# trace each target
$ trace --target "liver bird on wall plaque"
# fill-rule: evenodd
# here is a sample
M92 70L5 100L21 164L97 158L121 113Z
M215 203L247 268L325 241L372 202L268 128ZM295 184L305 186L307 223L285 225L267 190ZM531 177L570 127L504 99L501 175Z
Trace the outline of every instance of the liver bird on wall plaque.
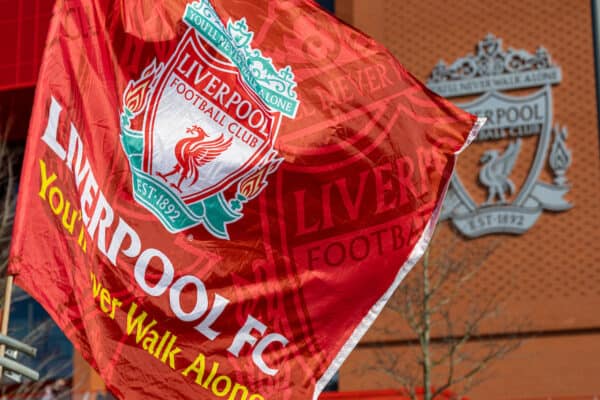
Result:
M493 204L497 197L501 203L507 203L505 193L509 192L511 196L515 191L515 185L509 178L513 169L521 147L521 139L517 139L516 141L509 144L504 152L500 155L498 150L486 150L480 160L484 164L481 169L479 175L479 179L482 184L488 188L488 197L484 204L485 205Z

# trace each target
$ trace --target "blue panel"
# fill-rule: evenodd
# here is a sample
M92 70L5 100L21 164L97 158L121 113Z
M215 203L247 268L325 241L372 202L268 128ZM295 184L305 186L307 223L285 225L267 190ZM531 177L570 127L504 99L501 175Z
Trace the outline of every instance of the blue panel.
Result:
M317 0L317 1L322 7L326 9L332 13L335 11L334 2L334 0Z
M17 361L40 372L41 380L55 380L59 378L71 378L73 371L72 361L73 351L72 345L59 328L55 325L46 312L38 303L19 288L15 286L14 299L10 314L9 335L24 342L32 345L38 349L37 357L33 358L20 354Z

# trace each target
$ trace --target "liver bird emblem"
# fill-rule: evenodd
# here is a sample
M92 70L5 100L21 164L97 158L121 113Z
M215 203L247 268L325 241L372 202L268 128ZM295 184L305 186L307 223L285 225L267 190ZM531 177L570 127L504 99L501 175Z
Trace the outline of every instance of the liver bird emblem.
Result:
M213 160L229 148L232 142L232 138L225 139L222 133L219 137L213 140L206 140L208 135L200 126L194 125L185 132L193 136L184 138L178 141L174 150L177 163L169 172L156 174L167 182L167 178L172 175L179 174L179 178L176 184L171 182L171 186L181 193L181 184L186 179L193 178L189 185L190 186L194 185L199 179L199 168Z
M482 184L488 188L488 197L484 204L485 205L493 204L497 197L501 203L507 203L505 193L509 192L511 196L515 191L515 186L509 177L513 169L519 153L522 140L518 139L514 142L509 144L504 152L500 155L498 150L491 150L485 151L479 162L484 163L479 174L479 179Z

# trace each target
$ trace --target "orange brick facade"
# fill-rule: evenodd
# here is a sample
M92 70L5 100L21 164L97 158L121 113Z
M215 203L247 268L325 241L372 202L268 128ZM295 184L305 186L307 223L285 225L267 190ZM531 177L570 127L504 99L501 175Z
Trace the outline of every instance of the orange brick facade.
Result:
M600 394L600 231L600 160L591 1L517 0L495 1L458 0L450 2L439 0L338 0L335 7L338 16L380 41L419 79L427 81L434 66L442 59L448 64L475 51L475 46L489 33L503 40L504 49L513 48L533 53L542 45L562 71L562 82L552 86L553 123L568 128L567 144L573 157L567 174L570 190L564 198L574 206L565 212L544 212L530 230L521 235L494 234L475 239L457 238L464 251L489 247L495 249L461 296L455 311L468 310L468 305L492 292L502 301L505 319L514 322L492 322L484 325L479 333L509 338L516 332L524 338L520 348L492 366L485 374L485 381L468 395L473 400L577 397L590 398ZM398 383L382 374L364 367L374 365L375 342L386 346L385 351L408 355L413 348L406 341L414 338L392 311L386 310L342 368L340 375L340 391L371 390L398 387ZM485 191L477 181L482 153L487 149L506 146L507 142L491 143L474 144L462 156L457 168L464 185L479 203L485 200ZM530 169L535 142L523 140L522 155L511 176L517 187L523 183ZM447 221L439 227L438 239L443 242L456 234ZM540 179L551 179L549 167L540 172ZM515 95L528 95L533 89L510 91ZM480 340L474 347L485 344Z

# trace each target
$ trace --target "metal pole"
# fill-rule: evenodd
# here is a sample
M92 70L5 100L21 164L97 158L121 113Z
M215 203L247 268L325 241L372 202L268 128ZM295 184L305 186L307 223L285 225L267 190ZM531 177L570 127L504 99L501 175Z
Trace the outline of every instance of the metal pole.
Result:
M13 371L32 380L36 381L39 380L39 372L25 366L15 361L2 357L0 357L0 366L5 367L9 370Z
M32 357L35 357L37 353L37 349L31 346L13 338L5 335L0 334L0 344L5 345L5 346L23 353Z
M0 327L0 335L7 335L8 331L8 327L12 294L14 275L8 275L6 280L3 309L2 310L2 319ZM0 358L3 358L5 354L5 346L3 343L0 347ZM1 364L0 366L0 381L2 380L3 374L3 369Z

